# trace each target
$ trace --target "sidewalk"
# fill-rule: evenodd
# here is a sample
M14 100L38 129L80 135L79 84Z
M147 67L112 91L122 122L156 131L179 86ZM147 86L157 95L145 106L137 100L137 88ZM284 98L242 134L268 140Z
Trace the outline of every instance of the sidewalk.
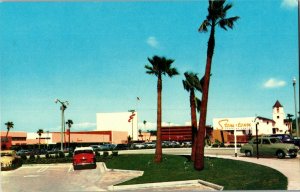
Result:
M205 156L223 158L235 160L244 161L258 164L270 167L279 171L283 174L288 178L288 185L287 189L290 190L300 190L300 158L299 154L298 157L293 159L285 158L286 159L268 158L261 158L257 159L256 157L251 157L239 156L237 157L225 155L207 155Z

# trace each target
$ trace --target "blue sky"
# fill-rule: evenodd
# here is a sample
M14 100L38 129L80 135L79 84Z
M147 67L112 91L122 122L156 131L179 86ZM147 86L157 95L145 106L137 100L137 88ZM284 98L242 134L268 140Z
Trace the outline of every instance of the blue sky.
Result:
M148 63L146 58L155 55L164 56L175 60L173 65L182 74L171 79L167 77L163 78L163 121L178 125L182 125L190 121L189 96L182 85L184 71L193 71L203 76L205 67L208 33L198 33L198 28L207 15L208 1L200 0L198 1L159 1L149 2L145 1L101 2L66 2L0 3L0 71L1 129L5 130L4 122L13 121L15 131L35 132L39 129L54 131L60 131L60 106L54 103L55 99L67 100L70 104L65 112L66 118L75 121L74 130L93 130L96 126L96 113L107 112L123 112L135 108L139 113L139 121L147 120L147 129L154 128L156 120L156 78L146 74L144 66ZM294 106L292 80L295 76L299 82L298 74L297 0L248 0L244 1L228 1L234 5L227 16L241 16L233 30L225 31L219 28L216 33L216 45L212 68L212 75L210 87L207 124L211 124L214 117L247 117L257 115L272 118L272 107L278 99L285 108L285 112L294 114ZM138 96L140 101L135 100Z

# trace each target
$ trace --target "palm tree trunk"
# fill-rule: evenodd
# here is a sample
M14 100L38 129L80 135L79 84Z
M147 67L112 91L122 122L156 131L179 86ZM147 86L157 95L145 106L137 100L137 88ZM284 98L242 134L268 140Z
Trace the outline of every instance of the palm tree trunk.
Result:
M157 137L156 146L155 157L155 161L156 163L160 163L162 160L162 147L161 134L161 130L162 112L161 106L162 100L162 96L161 98L162 90L162 83L161 74L158 75L157 90Z
M190 95L190 100L191 116L192 132L192 149L191 160L193 161L195 160L196 146L197 130L197 121L196 112L195 99L195 95L194 90L191 90Z
M205 74L203 87L202 100L200 114L199 126L197 136L196 152L195 156L194 167L197 170L202 170L204 167L204 143L206 127L207 108L208 100L209 85L210 79L211 69L213 52L214 52L215 41L214 37L215 29L215 22L213 21L212 23L210 35L208 43L207 57L206 64Z
M10 128L7 128L6 138L8 141L8 135Z

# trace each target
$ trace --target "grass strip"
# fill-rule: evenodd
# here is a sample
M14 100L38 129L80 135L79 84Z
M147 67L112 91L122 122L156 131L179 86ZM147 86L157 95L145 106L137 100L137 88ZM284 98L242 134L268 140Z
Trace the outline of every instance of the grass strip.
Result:
M163 162L159 164L153 163L154 155L144 155L141 154L137 155L119 155L105 162L108 168L115 169L138 170L144 171L144 175L121 184L137 184L159 182L177 181L199 179L203 180L224 186L224 190L287 190L287 179L283 174L276 170L268 167L247 162L219 158L205 157L205 168L201 171L195 171L193 167L193 163L189 161L187 157L182 156L168 155L163 155Z

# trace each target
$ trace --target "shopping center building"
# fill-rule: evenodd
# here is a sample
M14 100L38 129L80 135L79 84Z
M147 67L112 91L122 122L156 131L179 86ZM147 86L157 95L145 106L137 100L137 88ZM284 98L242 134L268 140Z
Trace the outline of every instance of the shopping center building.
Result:
M258 135L277 134L289 134L291 131L292 122L287 119L285 119L286 115L285 116L284 108L278 100L277 100L272 109L272 118L273 119L259 116L255 117L251 117L229 118L213 118L213 130L219 130L227 132L230 138L230 143L236 130L236 134L240 139L244 137L245 138L249 135L256 135L256 129Z

